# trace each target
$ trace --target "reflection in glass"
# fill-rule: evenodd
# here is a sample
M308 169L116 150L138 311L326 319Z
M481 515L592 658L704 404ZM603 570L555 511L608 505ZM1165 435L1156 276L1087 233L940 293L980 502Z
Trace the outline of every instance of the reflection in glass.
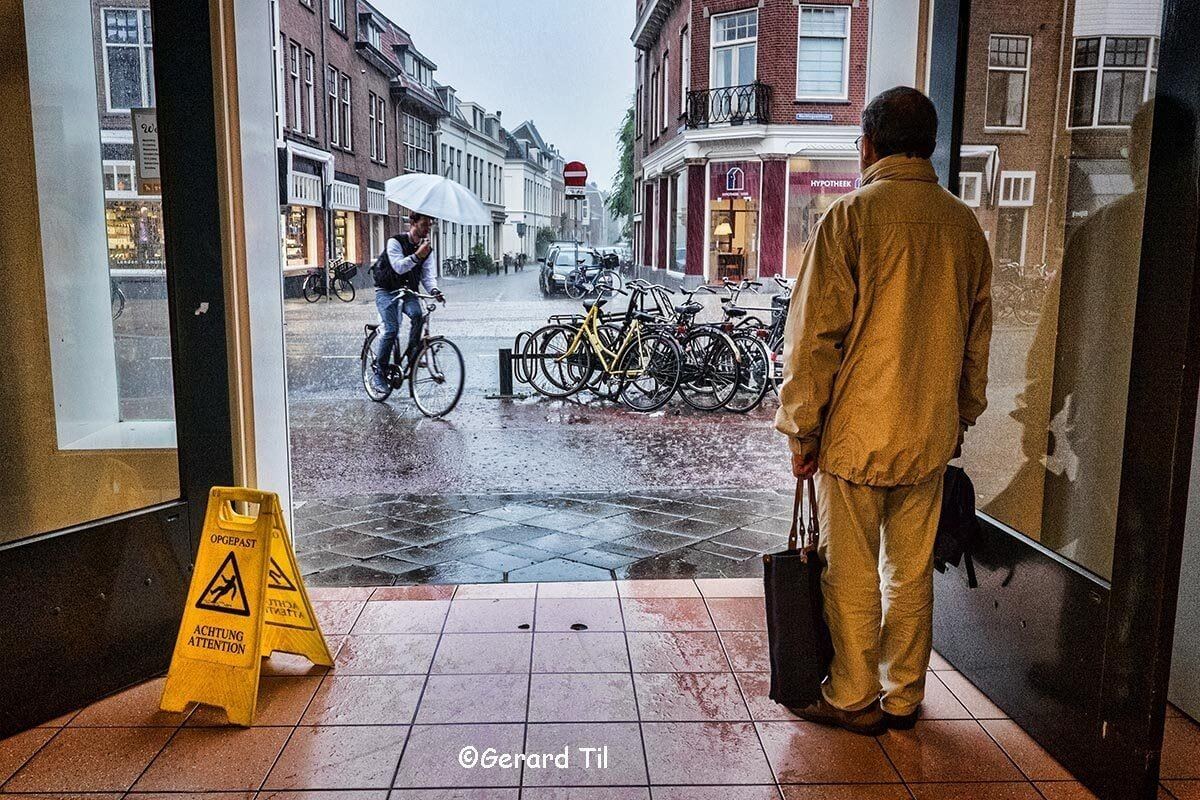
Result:
M1016 7L988 0L972 6L960 194L975 210L992 246L994 260L993 299L996 319L990 360L989 409L969 435L964 455L985 513L1054 549L1104 578L1110 577L1126 403L1161 8L1132 0L1090 0L1072 3L1065 17L1063 0L1045 0Z

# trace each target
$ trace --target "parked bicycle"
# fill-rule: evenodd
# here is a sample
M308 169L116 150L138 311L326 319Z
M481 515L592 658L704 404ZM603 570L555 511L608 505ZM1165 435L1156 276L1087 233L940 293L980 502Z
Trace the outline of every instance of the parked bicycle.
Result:
M387 391L380 391L374 384L373 377L377 371L378 357L375 351L375 342L378 337L379 323L369 323L364 328L365 337L360 354L361 380L368 397L378 403L387 400L393 391L408 382L410 396L422 414L430 418L443 418L455 408L461 397L465 381L465 363L459 347L445 337L431 335L429 321L439 305L433 295L401 289L397 294L400 298L415 297L427 302L424 323L420 340L412 352L401 357L399 340L383 376Z
M453 277L468 277L470 264L467 259L456 257L449 257L443 260L443 275Z
M586 297L611 297L612 293L622 288L623 279L619 272L606 259L598 268L582 264L567 275L564 285L564 289L569 298L577 300Z
M352 302L355 297L355 288L352 282L358 271L357 265L347 262L340 255L330 260L323 268L310 270L305 279L302 290L306 302L315 303L322 297L330 295L330 291L344 302Z

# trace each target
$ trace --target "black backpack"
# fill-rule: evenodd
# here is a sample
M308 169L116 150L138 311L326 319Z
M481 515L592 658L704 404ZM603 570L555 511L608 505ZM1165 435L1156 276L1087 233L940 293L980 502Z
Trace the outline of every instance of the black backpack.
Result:
M386 291L395 292L403 288L416 289L419 283L421 273L419 265L404 275L398 275L393 269L387 251L387 244L393 238L400 244L402 251L406 257L417 251L417 246L413 245L406 235L399 234L389 238L370 268L375 286Z
M948 565L957 566L964 563L970 589L978 587L973 562L973 555L978 552L982 544L983 531L975 512L975 490L970 479L962 468L948 465L945 472L941 511L934 547L934 565L937 570L944 573Z

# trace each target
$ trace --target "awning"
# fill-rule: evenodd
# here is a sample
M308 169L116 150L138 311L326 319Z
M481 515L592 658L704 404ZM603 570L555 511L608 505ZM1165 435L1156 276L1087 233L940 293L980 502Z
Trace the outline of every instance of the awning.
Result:
M998 146L989 144L963 144L960 149L960 159L984 159L984 183L987 187L989 197L995 197L995 184L999 171L999 159Z

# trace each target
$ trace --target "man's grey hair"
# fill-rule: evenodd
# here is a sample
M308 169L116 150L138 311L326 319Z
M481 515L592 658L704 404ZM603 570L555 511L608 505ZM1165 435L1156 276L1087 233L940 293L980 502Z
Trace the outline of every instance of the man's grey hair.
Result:
M871 100L862 113L862 128L864 136L870 140L876 153L880 158L901 153L911 157L929 158L935 150L938 123L936 110L929 98L912 87L898 86L881 93Z

